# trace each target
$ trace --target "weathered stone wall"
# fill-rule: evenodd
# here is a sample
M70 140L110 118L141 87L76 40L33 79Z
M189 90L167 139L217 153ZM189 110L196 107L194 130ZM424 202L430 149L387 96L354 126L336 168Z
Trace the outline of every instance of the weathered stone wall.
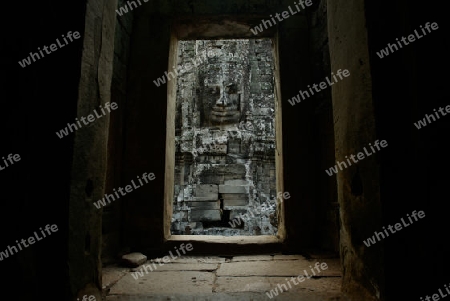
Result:
M315 232L316 242L320 247L328 250L339 251L339 207L336 190L336 177L330 177L325 174L324 170L335 164L333 115L331 93L331 89L326 89L314 95L314 119L313 123L315 135L314 147L317 151L314 152L314 159L317 167L315 170L314 179L317 184L316 203L317 207L315 216L317 221L316 226L313 231ZM310 26L310 47L313 82L317 83L322 81L331 74L330 58L328 38L327 17L327 0L315 0L308 14L308 19Z
M448 134L450 130L450 116L442 117L425 128L417 129L414 123L442 107L449 105L448 78L441 70L448 69L448 60L449 46L446 28L448 13L445 2L434 3L434 5L418 5L414 2L401 0L399 1L365 1L373 83L373 94L378 137L389 141L388 149L379 156L381 184L380 189L383 211L383 225L392 225L415 210L423 210L427 216L414 227L409 227L384 240L386 291L386 300L401 299L405 300L424 299L437 291L448 278L450 246L441 229L448 228L448 193L450 179L450 168ZM420 30L428 22L438 22L439 29L381 59L376 53L385 48L387 44ZM412 264L416 262L427 262L432 257L435 264ZM402 271L402 281L398 281L398 271ZM428 277L417 277L420 273Z
M215 40L179 41L179 59L176 126L176 158L172 234L237 235L246 235L277 234L277 222L275 208L275 162L274 157L275 127L273 58L270 39L259 40ZM229 222L236 218L241 220L239 227L232 227Z
M343 69L348 69L351 73L350 77L332 89L335 142L335 156L337 161L343 161L347 155L356 153L369 143L377 140L375 124L375 115L372 94L372 84L365 11L363 0L328 0L328 29L330 45L330 58L332 70ZM363 241L368 233L372 233L382 227L381 211L379 167L375 156L364 159L356 165L350 166L337 174L337 187L341 221L340 236L340 255L344 269L342 290L347 300L385 300L384 291L383 248L381 243L367 248L363 245Z
M110 121L109 115L105 115L104 118L97 120L89 126L76 132L74 142L69 205L69 217L68 264L71 296L81 297L85 294L94 295L97 299L101 298L101 283L102 209L98 209L93 206L92 202L102 198L105 192L106 173L107 169L108 132ZM114 57L115 15L116 1L103 1L87 0L85 32L83 34L83 49L81 65L81 75L78 91L77 116L86 116L99 106L111 101L112 66Z
M111 90L111 101L117 103L119 110L116 110L110 117L110 121L108 143L108 169L105 192L110 192L119 187L123 187L127 180L121 178L122 165L123 159L123 134L124 120L127 104L126 100L127 84L127 71L130 52L130 40L132 31L133 13L128 13L121 16L116 13L116 18L114 44L114 53L113 72ZM123 201L120 197L119 199L105 206L103 210L102 223L103 240L102 241L102 262L105 263L115 260L121 251L121 237L123 229L122 211ZM118 9L126 4L126 0L118 0Z

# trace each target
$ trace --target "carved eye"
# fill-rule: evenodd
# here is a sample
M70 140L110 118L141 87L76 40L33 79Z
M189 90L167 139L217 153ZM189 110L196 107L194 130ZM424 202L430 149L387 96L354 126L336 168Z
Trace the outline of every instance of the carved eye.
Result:
M228 84L225 89L226 93L231 94L236 94L237 92L237 86L235 84L231 83L232 84Z
M213 95L220 94L220 88L216 86L217 87L214 87L210 88L210 93Z

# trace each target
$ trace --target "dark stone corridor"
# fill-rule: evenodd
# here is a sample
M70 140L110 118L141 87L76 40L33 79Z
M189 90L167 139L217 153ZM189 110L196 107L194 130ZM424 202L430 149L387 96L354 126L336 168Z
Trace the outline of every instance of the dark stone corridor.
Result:
M292 1L282 0L217 1L213 0L112 0L17 2L8 10L18 21L5 23L0 50L2 103L0 163L1 207L0 271L4 274L1 293L17 300L267 300L269 292L284 283L286 291L273 299L315 301L336 300L347 301L445 299L450 249L445 237L450 165L449 155L450 103L448 88L449 53L448 24L443 3L416 4L409 1L323 0ZM199 64L189 62L197 51L233 53L231 57L207 56ZM289 280L313 269L317 274L298 284ZM135 280L133 274L150 267L160 269ZM239 219L244 222L237 228L228 224ZM175 65L190 66L178 74ZM227 45L224 40L240 40Z

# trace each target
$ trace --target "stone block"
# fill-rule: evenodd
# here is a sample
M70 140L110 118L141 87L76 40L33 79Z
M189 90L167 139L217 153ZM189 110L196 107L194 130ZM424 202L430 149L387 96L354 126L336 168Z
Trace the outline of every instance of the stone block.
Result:
M221 154L227 154L227 145L221 144L214 144L209 146L205 148L206 153Z
M249 193L249 186L241 186L223 185L219 185L219 193L227 193L244 194Z
M202 210L193 209L190 213L190 220L191 222L196 221L220 221L221 217L220 210Z
M122 256L122 261L126 266L133 267L137 267L147 261L147 257L140 253L137 252L128 254Z
M187 221L187 217L188 215L186 210L180 210L182 211L174 212L174 213L172 217L173 221L178 221L185 222Z
M217 194L217 196L213 198L211 197L193 197L193 200L191 201L198 202L208 202L217 201L219 199Z
M232 206L247 206L249 202L248 199L244 199L238 200L240 199L234 200L236 199L233 199L229 200L224 200L224 209L227 209L227 207Z
M201 185L196 185L194 192L194 196L197 198L205 198L211 200L218 200L218 185L210 184L205 184Z
M177 197L177 202L182 202L184 199L184 194L182 189L178 194Z
M183 188L183 197L185 201L190 199L189 198L192 196L192 187L188 186L187 186Z
M273 90L273 87L271 83L270 83L265 82L261 83L261 89L264 91L269 91Z
M235 186L249 186L250 183L246 180L227 180L223 183L226 185Z
M255 108L255 112L254 112L253 116L270 116L274 114L274 109L272 108Z
M229 153L237 154L241 153L241 146L240 141L230 141L229 144Z
M250 87L251 87L250 91L256 93L258 93L261 89L261 85L258 83L251 83Z
M200 231L203 230L203 223L201 222L196 222L194 227L192 227L192 230L196 230Z
M233 180L244 180L245 178L245 174L239 175L241 174L228 174L224 176L224 181Z
M246 209L235 209L230 211L230 215L229 219L231 220L236 219L241 217L241 214L244 215L248 213ZM248 214L249 219L250 218L252 217L251 214Z
M210 202L212 201L202 201L198 202L194 201L195 202L187 202L187 204L190 208L195 209L220 209L220 202L218 201Z
M221 195L224 200L248 200L249 198L249 194L241 193L235 193L237 194L231 193L225 193Z
M181 223L182 222L172 222L171 225L171 234L179 234L182 228Z
M202 171L199 176L200 181L204 183L215 183L219 184L223 183L224 179L224 175L222 174L215 174L209 171Z
M199 155L197 162L207 163L212 164L226 164L227 160L226 156L222 155L212 154L208 154L200 156Z
M240 175L245 176L246 170L245 165L243 164L232 164L218 165L204 164L197 166L202 169L202 174L212 174L217 175L232 174L236 174Z
M263 82L267 82L272 83L273 81L273 76L269 75L262 75L261 77L261 81Z

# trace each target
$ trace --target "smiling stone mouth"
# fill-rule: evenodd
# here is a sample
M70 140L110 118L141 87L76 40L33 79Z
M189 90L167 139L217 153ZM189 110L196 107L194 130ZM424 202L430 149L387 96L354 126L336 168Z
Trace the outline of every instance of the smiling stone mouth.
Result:
M218 117L229 117L236 116L236 114L239 114L239 111L233 110L229 110L225 111L211 111L211 114Z
M211 108L211 113L217 115L222 116L233 115L240 112L237 105L230 105L226 106L216 105Z

